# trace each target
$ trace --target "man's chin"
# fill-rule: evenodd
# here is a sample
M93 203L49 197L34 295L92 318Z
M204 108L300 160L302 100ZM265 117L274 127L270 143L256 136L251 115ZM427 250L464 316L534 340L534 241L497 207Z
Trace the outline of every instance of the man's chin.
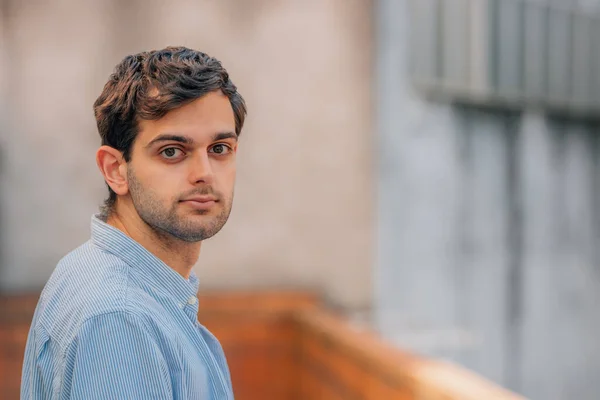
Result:
M200 242L209 238L214 235L213 231L207 229L203 227L186 226L185 229L173 230L170 232L172 236L176 238L185 242L191 243L195 243Z

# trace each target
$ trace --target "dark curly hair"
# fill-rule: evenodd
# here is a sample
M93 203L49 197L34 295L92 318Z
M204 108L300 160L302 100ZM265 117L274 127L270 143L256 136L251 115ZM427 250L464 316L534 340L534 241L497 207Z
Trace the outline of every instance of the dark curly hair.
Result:
M221 90L229 99L235 116L236 134L240 135L247 111L244 100L231 80L227 71L218 60L198 51L183 47L168 47L164 49L140 53L125 57L116 67L94 105L94 112L102 144L115 148L121 152L126 162L130 161L132 147L138 132L138 121L143 120L157 120L169 112L216 90ZM104 202L103 214L108 215L116 201L116 193L108 186L109 196Z

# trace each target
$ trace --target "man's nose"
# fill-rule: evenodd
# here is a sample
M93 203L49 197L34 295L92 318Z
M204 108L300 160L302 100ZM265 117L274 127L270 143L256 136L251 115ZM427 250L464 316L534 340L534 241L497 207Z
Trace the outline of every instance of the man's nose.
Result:
M194 184L200 183L211 184L214 178L213 173L212 166L208 154L204 153L194 157L191 164L190 169L190 182Z

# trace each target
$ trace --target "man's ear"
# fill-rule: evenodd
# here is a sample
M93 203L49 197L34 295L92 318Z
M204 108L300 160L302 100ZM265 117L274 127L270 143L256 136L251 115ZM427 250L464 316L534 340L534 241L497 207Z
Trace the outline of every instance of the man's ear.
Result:
M96 159L97 164L106 182L117 195L125 195L128 193L127 170L127 165L121 152L114 148L109 146L103 145L97 150Z

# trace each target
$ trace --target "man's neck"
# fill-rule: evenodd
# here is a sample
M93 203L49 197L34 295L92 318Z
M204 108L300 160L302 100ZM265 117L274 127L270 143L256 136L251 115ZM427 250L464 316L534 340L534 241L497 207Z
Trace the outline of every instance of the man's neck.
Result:
M201 246L201 242L190 243L182 241L167 235L158 233L145 223L136 212L123 207L118 210L113 210L108 217L106 223L120 230L137 242L158 258L186 279L188 279L194 264L198 261Z

